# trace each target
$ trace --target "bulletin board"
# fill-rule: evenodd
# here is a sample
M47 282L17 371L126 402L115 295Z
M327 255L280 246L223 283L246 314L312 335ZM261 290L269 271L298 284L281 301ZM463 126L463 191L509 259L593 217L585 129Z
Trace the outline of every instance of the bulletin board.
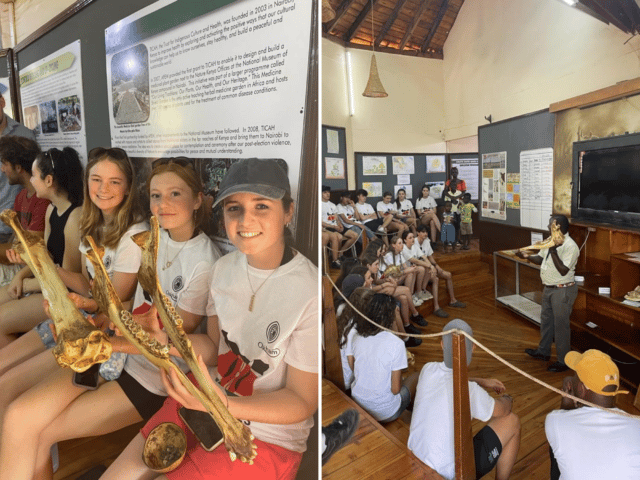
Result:
M346 155L346 133L345 128L322 125L322 153L321 157L322 171L322 185L330 186L332 190L346 190L348 187L348 177Z
M551 113L547 109L537 112L478 127L478 138L480 169L479 202L479 220L492 222L519 227L533 228L543 230L541 218L537 227L521 222L522 213L522 205L508 202L507 198L513 198L516 189L520 195L528 182L524 176L529 174L528 164L529 160L528 152L546 152L547 158L551 149L551 166L554 141L555 114ZM496 193L496 204L505 199L505 219L491 218L483 213L483 195L487 182L483 183L483 179L493 174L489 169L483 170L483 158L488 159L493 158L497 178L495 181L504 182L504 190L502 184ZM534 195L546 203L552 202L553 194L553 186L545 183L544 188ZM506 161L505 170L498 173L499 163L503 157ZM496 208L496 217L499 215L499 208ZM512 197L506 197L508 193L512 193ZM548 222L548 214L543 221ZM493 178L491 187L495 186ZM517 200L523 200L518 195ZM523 164L521 169L521 160Z
M396 191L399 187L406 188L407 196L415 206L416 201L421 195L421 187L426 184L430 186L432 196L436 199L438 206L442 204L440 189L443 188L447 179L452 155L441 153L383 153L355 152L356 166L356 189L364 188L369 191L368 202L374 205L381 200L384 192L390 192L395 196ZM470 158L477 157L477 152L467 154L456 154L457 157Z

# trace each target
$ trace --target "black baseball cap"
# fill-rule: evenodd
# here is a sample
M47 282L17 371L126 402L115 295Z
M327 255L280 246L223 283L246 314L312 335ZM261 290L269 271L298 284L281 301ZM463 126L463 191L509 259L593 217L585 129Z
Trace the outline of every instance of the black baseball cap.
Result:
M266 159L251 158L244 159L232 164L220 184L219 191L214 203L214 207L226 198L236 193L254 193L273 200L281 199L286 195L291 193L290 184L287 175L283 169L275 159Z

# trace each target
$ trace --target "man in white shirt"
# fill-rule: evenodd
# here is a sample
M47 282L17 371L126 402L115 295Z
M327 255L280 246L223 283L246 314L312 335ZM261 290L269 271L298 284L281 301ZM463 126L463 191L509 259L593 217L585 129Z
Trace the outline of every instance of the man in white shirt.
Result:
M634 480L640 478L640 420L619 415L613 412L623 412L615 407L616 394L629 393L619 389L619 370L609 356L597 350L588 350L582 354L571 350L563 360L575 373L572 377L565 377L562 389L569 394L605 408L606 410L586 406L563 396L560 409L549 413L545 422L545 432L550 445L551 467L550 480L599 479Z
M336 205L330 202L330 198L331 190L329 186L322 185L322 200L321 204L322 212L322 240L324 248L331 242L330 252L331 251L333 261L330 268L340 269L341 265L339 258L340 245L343 240L347 240L342 247L342 252L347 250L357 241L358 236L355 232L345 229L339 218Z
M441 344L443 349L444 363L433 362L425 364L420 374L415 399L408 443L408 447L422 461L435 470L446 479L451 480L455 477L453 382L452 334L443 337ZM469 384L470 407L472 417L489 423L473 437L476 478L480 478L496 467L496 480L507 480L515 463L520 444L520 420L512 411L512 399L508 394L494 399L483 389L490 389L499 394L505 391L504 385L496 379L470 379ZM472 328L466 323L458 318L448 323L443 330L460 329L472 336ZM467 365L470 364L474 346L471 341L465 340Z
M559 226L561 231L564 235L564 242L551 248L540 250L538 254L533 256L523 251L516 252L517 256L541 266L540 271L541 280L544 285L541 314L541 339L537 349L528 348L524 351L533 358L548 361L551 353L551 346L555 338L557 354L557 360L548 367L549 372L562 372L568 369L563 361L570 348L570 317L573 305L578 293L578 287L575 283L574 273L580 251L576 243L568 234L569 222L565 215L554 215L549 219L549 231L555 223Z
M352 231L358 235L358 241L362 243L362 235L366 235L369 240L376 238L375 233L365 226L362 220L363 217L355 207L355 204L350 197L350 191L345 191L341 193L340 202L337 206L337 210L340 220L345 228Z

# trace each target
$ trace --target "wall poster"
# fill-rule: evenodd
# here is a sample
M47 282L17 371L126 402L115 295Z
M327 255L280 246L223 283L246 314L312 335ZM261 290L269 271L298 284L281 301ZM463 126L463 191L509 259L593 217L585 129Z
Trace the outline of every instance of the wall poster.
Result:
M506 198L507 208L520 209L520 173L507 173Z
M5 106L3 110L5 114L10 116L10 117L15 119L15 114L13 111L11 100L11 88L10 83L8 77L0 77L0 92L5 100Z
M344 159L340 158L325 157L325 175L326 179L345 179L345 164Z
M481 207L482 217L502 220L506 220L506 171L507 151L503 152L490 153L482 155L482 202Z
M383 192L382 187L382 182L362 182L362 188L368 192L368 198L375 197L382 197Z
M479 193L478 189L479 181L479 162L477 157L472 157L468 158L451 158L451 167L457 167L459 173L457 177L464 180L467 188L467 192L471 194L471 197L474 201L479 199Z
M446 168L445 155L426 155L426 173L442 173L446 172Z
M394 175L411 174L415 174L415 164L413 156L392 156L393 173Z
M533 150L524 151L520 152L520 178L521 182L520 207L520 222L522 227L547 230L549 220L553 207L553 147Z
M37 141L43 151L54 147L60 149L69 146L75 149L86 166L87 152L86 131L84 127L84 106L82 78L80 39L71 44L20 70L19 74L20 94L22 102L24 125L35 131Z
M251 157L284 159L287 164L293 199L297 198L300 171L311 32L311 2L300 0L278 1L204 2L200 4L185 0L168 1L164 0L114 24L105 31L109 116L112 146L124 148L132 157L150 158L180 156L203 159L203 163L215 170L238 159ZM211 175L209 193L215 195L219 174ZM178 10L187 20L177 26L172 20ZM148 31L147 25L165 25L164 31Z
M384 156L362 156L363 166L363 175L367 176L376 175L387 175L387 158Z

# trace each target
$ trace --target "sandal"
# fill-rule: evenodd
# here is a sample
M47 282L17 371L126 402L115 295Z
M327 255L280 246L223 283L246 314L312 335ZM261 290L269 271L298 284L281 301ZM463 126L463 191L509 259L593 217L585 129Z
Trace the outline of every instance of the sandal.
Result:
M435 313L433 314L441 318L445 318L449 317L449 314L447 312L440 308L441 309L436 310L432 313Z
M457 308L466 308L466 304L462 302L458 301L457 301L453 303L448 304L450 305L449 306Z

